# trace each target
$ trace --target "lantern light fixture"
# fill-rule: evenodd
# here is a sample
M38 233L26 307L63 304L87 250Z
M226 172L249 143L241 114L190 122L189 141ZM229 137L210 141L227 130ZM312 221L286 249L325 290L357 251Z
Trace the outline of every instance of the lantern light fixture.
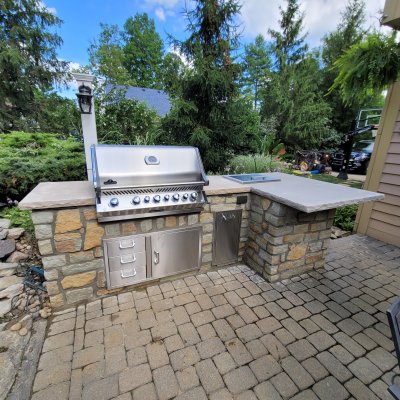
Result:
M92 104L92 90L88 85L87 87L84 83L78 87L78 92L76 95L78 99L80 110L82 114L91 114Z

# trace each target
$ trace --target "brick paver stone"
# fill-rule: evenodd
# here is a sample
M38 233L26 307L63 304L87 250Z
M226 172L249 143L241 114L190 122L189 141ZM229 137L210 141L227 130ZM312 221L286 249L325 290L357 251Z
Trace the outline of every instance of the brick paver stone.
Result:
M101 330L94 331L87 333L86 334L84 340L84 345L85 347L89 347L104 343L104 336L102 328Z
M235 333L227 321L223 319L219 320L213 321L212 325L216 331L217 335L219 336L221 340L225 342L226 341L232 339L236 337Z
M34 392L42 390L51 385L70 380L71 372L71 364L72 363L68 362L60 365L55 365L48 369L46 369L37 373L35 379L33 387Z
M282 327L281 323L275 318L273 317L268 317L257 321L256 325L259 327L263 334L266 334L271 333Z
M287 348L292 355L299 361L302 361L317 354L317 350L306 340L305 339L301 339L287 346Z
M180 395L175 399L177 400L206 400L208 399L206 394L203 388L199 386L186 392Z
M379 400L378 399L378 397L366 386L359 380L355 378L345 383L345 388L357 399Z
M186 391L192 388L197 386L199 383L199 379L197 375L196 370L193 366L189 366L191 367L186 368L181 371L177 371L176 373L176 377L178 381L180 387L182 391Z
M242 366L224 375L224 380L226 385L228 389L231 393L236 394L240 393L255 386L258 383L256 378L251 370L248 366Z
M285 398L289 398L293 396L298 392L298 388L296 386L290 378L285 372L283 372L271 378L271 382L280 394Z
M178 350L170 354L170 361L172 366L175 371L181 370L195 364L200 361L200 357L194 345L180 350Z
M120 394L137 388L143 385L152 381L152 376L150 368L148 364L143 364L141 365L127 368L119 374L119 386Z
M194 326L197 327L211 322L215 320L214 316L211 311L207 310L191 315L191 319Z
M172 322L168 322L160 324L159 324L151 328L151 332L153 339L153 340L157 340L164 339L169 336L171 336L177 334L177 329L176 325Z
M181 337L185 345L192 345L196 344L200 342L200 337L197 331L192 323L186 323L188 324L179 325L178 328L179 334Z
M377 366L378 366L381 371L386 372L390 370L397 365L398 362L396 358L390 353L384 349L379 347L378 347L367 354L367 358L371 361Z
M157 397L156 390L154 385L152 382L138 388L133 391L133 400L144 400L142 399L151 400L158 400Z
M178 383L173 370L170 365L166 365L153 371L153 379L156 389L159 400L167 400L175 397L178 393L179 388Z
M106 348L105 356L106 368L106 374L107 376L115 374L121 371L127 367L126 354L125 348L122 346L117 346Z
M127 357L128 365L130 366L134 366L148 362L147 361L147 354L144 346L140 346L142 347L137 347L127 352Z
M259 399L276 400L282 400L282 398L278 392L273 385L268 381L266 381L261 383L254 388L254 392L255 392Z
M228 352L225 352L214 356L213 360L220 374L223 375L236 367L236 364L232 357Z
M246 343L262 336L264 334L263 333L256 324L249 324L237 329L236 332L237 335L242 342Z
M57 349L68 345L72 345L74 341L74 331L70 331L65 333L48 337L45 341L43 347L42 352L45 352Z
M169 360L167 352L164 344L160 342L152 342L154 343L149 343L146 347L146 348L148 359L151 369L156 369L168 364Z
M111 376L104 379L98 381L92 382L85 386L82 391L82 400L89 400L96 399L107 400L116 397L118 394L118 378L115 374L115 376Z
M312 377L300 363L293 357L290 356L284 359L283 359L281 363L282 367L289 376L301 391L311 386L315 383L314 379Z
M347 399L349 394L342 384L333 377L330 376L318 382L313 386L313 390L321 400L333 400L331 399L339 400L343 400Z
M336 343L334 339L324 331L320 331L308 336L307 339L318 351L323 351L334 345Z
M201 342L196 346L201 359L211 358L212 357L217 354L221 353L225 351L225 347L221 340L217 337L213 337L208 339Z
M325 352L318 354L317 358L324 366L335 378L341 382L344 382L352 377L351 373L345 366L340 363L341 362L329 352L325 350Z
M40 370L52 368L56 365L58 365L72 360L73 350L72 344L68 346L65 346L42 354L39 361L38 370Z
M266 355L250 363L249 365L251 369L257 378L259 382L270 379L273 376L277 374L282 371L281 365L270 355Z
M352 363L348 365L349 370L359 379L365 384L369 384L381 376L381 372L371 361L364 357L356 360Z
M32 395L31 400L47 400L51 399L64 400L68 400L69 396L69 391L70 383L68 382L61 382L63 383L56 384L49 387L43 390L37 392Z
M104 345L95 345L97 346L90 347L79 351L74 354L73 358L72 369L80 368L86 365L91 364L104 358Z
M214 364L212 360L209 359L198 362L195 366L198 376L204 389L208 394L224 387L224 384L222 378Z
M253 359L251 355L247 350L246 348L240 340L238 338L230 340L225 344L228 351L236 362L236 364L240 366L249 363Z

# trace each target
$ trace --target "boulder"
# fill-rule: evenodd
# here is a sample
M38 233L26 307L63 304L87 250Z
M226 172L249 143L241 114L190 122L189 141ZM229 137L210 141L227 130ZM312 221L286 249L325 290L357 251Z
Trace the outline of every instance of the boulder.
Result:
M5 240L1 240L0 243L0 258L2 258L12 253L15 249L15 240L13 239L7 239Z
M7 229L1 229L0 227L0 240L2 240L6 238L8 234L9 230Z
M19 283L12 285L5 289L0 291L0 299L8 297L10 299L22 293L24 286L22 283Z
M14 274L15 274L18 264L16 263L1 263L0 261L0 277L10 276Z
M6 314L11 310L11 300L9 299L2 299L4 300L0 300L0 317L2 317Z
M21 283L23 279L22 277L18 277L14 275L6 277L4 277L0 278L0 290L3 290L13 285Z
M11 225L11 221L8 219L0 219L0 229L8 229Z
M7 238L10 239L17 239L21 237L24 233L26 231L22 228L13 228L8 230L8 234Z
M14 251L7 259L6 261L10 263L17 263L20 261L21 261L25 260L29 258L29 255L18 251Z

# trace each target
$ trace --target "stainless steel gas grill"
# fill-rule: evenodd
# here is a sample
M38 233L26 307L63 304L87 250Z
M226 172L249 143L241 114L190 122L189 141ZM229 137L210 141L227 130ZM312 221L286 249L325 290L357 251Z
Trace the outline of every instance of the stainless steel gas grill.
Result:
M97 215L99 222L160 216L176 214L201 212L207 200L203 187L208 184L198 149L193 147L179 146L139 146L117 145L91 145L92 157L93 179L96 195L96 205Z

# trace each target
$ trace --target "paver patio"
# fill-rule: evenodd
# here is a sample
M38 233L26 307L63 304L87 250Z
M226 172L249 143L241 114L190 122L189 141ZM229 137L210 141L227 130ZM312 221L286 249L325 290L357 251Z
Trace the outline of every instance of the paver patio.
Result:
M332 242L325 268L279 283L269 284L247 267L242 265L185 278L149 287L145 290L124 293L99 300L59 313L52 319L43 348L33 389L32 399L117 399L121 400L184 399L301 399L391 399L386 388L399 371L385 311L400 293L400 249L363 236L355 235Z

